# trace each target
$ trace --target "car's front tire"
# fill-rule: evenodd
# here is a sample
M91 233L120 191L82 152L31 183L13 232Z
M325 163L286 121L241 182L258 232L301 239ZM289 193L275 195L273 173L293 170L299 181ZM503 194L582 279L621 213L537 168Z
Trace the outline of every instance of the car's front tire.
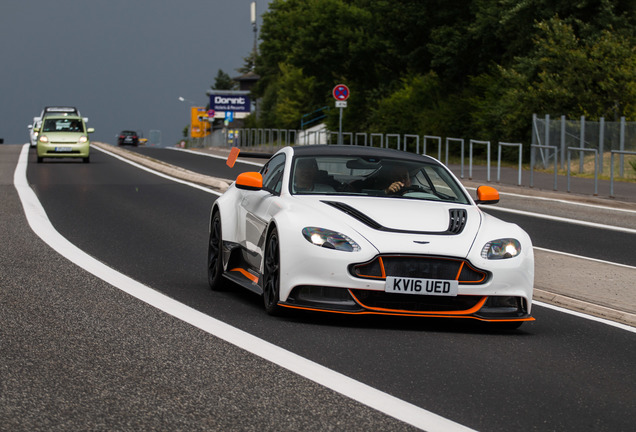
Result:
M281 308L278 304L280 297L280 247L278 234L275 228L269 234L266 246L263 279L263 299L266 312L271 315L277 315L281 313Z
M213 214L211 222L208 246L208 281L211 289L217 291L223 290L225 287L225 281L223 275L222 250L222 231L220 215L218 211Z

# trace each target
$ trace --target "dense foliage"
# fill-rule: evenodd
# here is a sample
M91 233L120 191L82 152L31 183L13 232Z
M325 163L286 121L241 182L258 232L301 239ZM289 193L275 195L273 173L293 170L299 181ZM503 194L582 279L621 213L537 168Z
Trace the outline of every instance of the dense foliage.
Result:
M263 19L256 69L261 78L254 92L261 98L259 126L299 129L301 116L323 106L333 106L332 89L336 83L345 83L352 90L344 118L344 130L392 133L410 133L508 141L528 141L532 113L596 119L602 116L612 120L621 116L636 121L636 2L627 0L273 0ZM331 129L337 129L337 112L331 109L328 121Z

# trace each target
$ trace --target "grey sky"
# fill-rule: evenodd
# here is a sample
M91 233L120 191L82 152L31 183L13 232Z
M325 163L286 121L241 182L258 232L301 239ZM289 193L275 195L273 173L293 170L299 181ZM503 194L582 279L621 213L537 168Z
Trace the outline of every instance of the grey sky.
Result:
M179 102L179 95L202 106L208 102L205 92L213 84L219 68L234 77L253 47L253 33L250 21L250 0L3 0L0 6L0 138L4 138L6 145L28 142L28 126L45 105L76 105L97 131L91 139L113 143L116 134L123 129L139 130L148 138L149 130L161 130L163 145L172 145L182 137L182 130L189 122L189 102ZM260 30L260 17L271 0L257 0L258 25Z

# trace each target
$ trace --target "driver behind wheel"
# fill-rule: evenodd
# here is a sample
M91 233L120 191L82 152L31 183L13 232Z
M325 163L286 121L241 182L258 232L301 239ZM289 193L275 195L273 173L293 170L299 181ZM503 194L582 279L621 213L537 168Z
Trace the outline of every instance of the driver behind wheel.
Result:
M383 189L386 194L397 194L405 188L411 186L411 181L410 176L408 171L405 167L397 166L393 166L389 172L389 176L387 178L390 184Z

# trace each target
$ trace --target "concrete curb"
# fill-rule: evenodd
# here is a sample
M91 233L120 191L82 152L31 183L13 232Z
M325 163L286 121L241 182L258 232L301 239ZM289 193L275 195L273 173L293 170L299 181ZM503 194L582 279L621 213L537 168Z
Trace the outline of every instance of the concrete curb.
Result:
M98 142L91 142L92 145L120 156L144 166L174 177L183 180L195 183L204 186L209 187L221 193L225 192L230 185L227 181L193 172L182 168L173 166L160 161L131 151L120 147Z
M533 300L542 301L557 306L605 319L625 324L632 327L636 327L636 315L626 312L617 310L591 303L585 301L535 288L533 292Z

